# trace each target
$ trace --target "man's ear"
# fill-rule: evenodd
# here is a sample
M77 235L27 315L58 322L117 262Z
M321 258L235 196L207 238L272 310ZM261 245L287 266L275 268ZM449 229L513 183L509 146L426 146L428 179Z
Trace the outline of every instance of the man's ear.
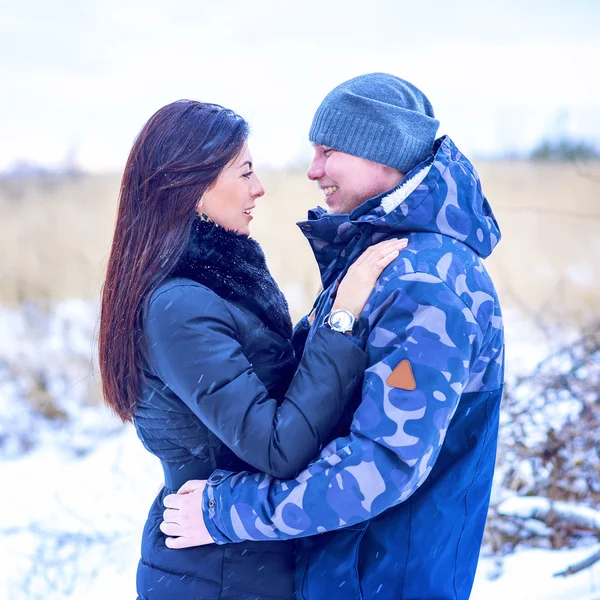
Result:
M398 169L385 165L384 164L384 168L385 170L387 175L396 180L399 182L400 181L405 177L405 174L398 170Z

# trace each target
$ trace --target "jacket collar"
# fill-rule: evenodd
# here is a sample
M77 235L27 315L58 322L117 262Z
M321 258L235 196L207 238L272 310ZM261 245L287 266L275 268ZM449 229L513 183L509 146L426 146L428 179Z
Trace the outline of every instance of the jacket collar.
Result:
M197 218L193 221L188 245L170 276L189 278L211 289L222 298L243 306L255 314L270 328L286 338L291 338L292 326L288 305L284 296L274 280L267 266L264 254L258 242L249 237L225 229L212 222Z
M323 284L326 288L367 247L391 236L425 232L449 236L468 246L481 257L489 256L500 239L500 230L487 200L483 194L478 176L473 166L456 147L448 135L436 140L433 154L404 177L397 187L364 202L348 215L330 215L321 207L309 211L308 219L298 224L310 243L320 269Z

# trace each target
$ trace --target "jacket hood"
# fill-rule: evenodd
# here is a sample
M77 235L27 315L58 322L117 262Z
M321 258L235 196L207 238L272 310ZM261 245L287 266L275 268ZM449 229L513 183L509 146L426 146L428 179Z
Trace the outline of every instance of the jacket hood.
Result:
M447 135L435 141L433 154L404 177L397 187L364 202L348 215L331 215L321 207L309 211L308 220L298 223L310 243L320 268L323 284L328 285L350 259L366 247L390 236L423 232L448 236L468 246L480 257L485 258L490 255L500 239L500 229L489 204L482 191L478 175L470 161L459 151Z

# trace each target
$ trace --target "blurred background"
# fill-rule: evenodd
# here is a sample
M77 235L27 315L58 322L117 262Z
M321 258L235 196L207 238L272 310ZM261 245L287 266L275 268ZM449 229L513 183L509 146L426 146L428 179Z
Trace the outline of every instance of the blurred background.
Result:
M141 528L162 476L159 464L143 449L131 427L124 426L102 406L95 354L99 295L110 245L121 173L136 133L158 108L181 97L213 102L232 108L249 120L253 131L249 146L267 193L259 202L252 228L297 320L309 309L320 285L309 247L295 224L323 199L305 174L312 152L306 136L316 107L330 89L353 75L383 70L412 81L428 95L441 122L440 134L448 134L475 165L504 236L487 265L496 282L504 310L507 335L507 382L496 481L473 599L593 600L600 597L600 435L600 334L598 266L600 254L600 4L593 0L484 3L464 0L415 3L388 0L285 3L272 0L205 2L186 0L23 1L0 1L0 478L3 482L0 534L0 598L133 598Z

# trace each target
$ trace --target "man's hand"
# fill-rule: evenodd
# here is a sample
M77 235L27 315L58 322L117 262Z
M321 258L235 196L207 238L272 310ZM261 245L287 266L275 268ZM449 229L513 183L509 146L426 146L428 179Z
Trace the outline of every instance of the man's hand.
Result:
M163 503L167 507L163 515L163 521L160 526L161 531L166 535L166 546L172 549L179 549L210 544L214 543L204 523L202 508L202 498L204 489L206 485L206 480L192 480L187 482L179 489L177 494L172 494L165 497Z

